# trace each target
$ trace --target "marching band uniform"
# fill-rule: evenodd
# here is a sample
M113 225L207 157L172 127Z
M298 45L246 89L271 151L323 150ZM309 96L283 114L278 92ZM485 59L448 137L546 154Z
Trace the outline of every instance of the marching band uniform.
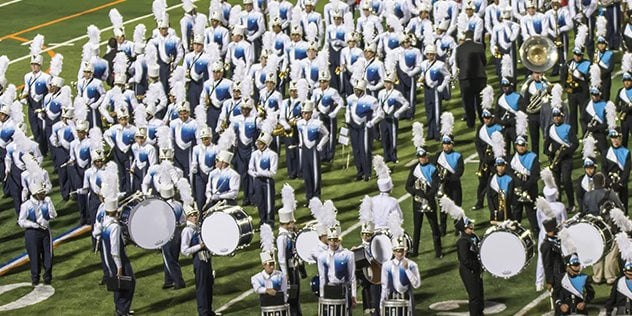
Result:
M44 111L39 113L40 119L43 125L42 132L48 142L47 147L51 149L51 157L54 162L56 159L56 152L50 147L54 147L50 142L51 135L53 134L53 125L59 121L62 113L62 107L64 106L61 91L61 85L58 81L57 76L52 78L56 80L51 80L51 88L49 92L43 99L42 108ZM58 89L54 93L52 89ZM68 93L70 88L66 88ZM70 106L70 104L66 104L66 106Z
M595 29L596 14L595 13L598 9L598 0L568 0L568 7L570 14L573 18L576 25L583 24L587 26L588 30L588 35L586 39L585 47L586 47L588 56L593 56L594 50L594 39L592 34L594 33Z
M117 109L117 118L120 122L104 132L104 140L113 150L113 161L118 165L119 181L119 188L121 192L130 192L130 177L131 163L133 156L131 149L136 134L138 130L135 126L127 123L129 115L126 108Z
M252 287L255 293L259 294L259 300L262 307L268 299L272 300L276 297L280 297L283 304L287 301L287 291L288 283L285 274L278 270L274 270L274 264L275 262L273 254L265 251L260 254L261 261L264 266L264 270L251 277L251 281ZM273 294L269 294L270 290L273 290ZM265 267L271 264L271 268ZM266 272L266 268L271 270ZM271 299L270 296L274 296Z
M431 9L430 3L423 2L418 6L419 12L418 16L413 17L408 23L405 28L406 33L412 33L418 41L420 47L425 39L424 37L426 30L433 30L433 23L428 16ZM445 23L444 31L446 31L450 21L444 20L445 21L439 24L441 25Z
M457 21L462 18L465 22L466 20L467 30L459 30L462 32L469 31L473 32L473 40L476 42L481 43L483 42L483 38L484 24L482 19L479 15L475 14L474 10L476 7L472 1L468 1L463 7L463 13L459 14L459 17L457 17ZM479 6L482 1L479 0Z
M77 136L70 144L69 156L67 169L68 169L67 173L69 177L71 192L75 192L83 187L85 171L91 166L90 140L87 136L88 126L89 125L87 121L77 121L75 132ZM87 207L87 201L83 193L76 196L80 215L80 224L87 224L89 217Z
M102 127L101 113L98 110L105 97L106 93L101 80L94 77L92 64L86 64L83 69L84 75L77 83L77 96L83 97L88 107L88 119L90 128L95 127Z
M561 242L557 235L556 228L558 223L556 218L550 218L542 223L542 227L541 232L546 230L546 234L539 242L540 247L539 250L543 271L543 278L547 285L547 288L553 288L554 285L560 282L564 274L565 266L561 246Z
M135 136L136 142L131 145L132 159L130 166L130 172L132 173L130 186L131 192L141 191L142 187L142 183L151 166L157 164L156 150L154 146L147 141L147 129L142 127L137 130Z
M571 314L586 313L585 309L585 305L591 302L594 297L595 292L592 286L589 276L578 271L576 272L569 273L569 270L572 270L571 266L578 266L580 262L577 254L571 254L565 259L566 263L566 273L564 273L560 281L554 285L552 297L555 301L556 309L556 315L569 315ZM562 312L561 309L562 305L566 305L568 312ZM584 305L584 308L579 308L579 304Z
M184 102L178 106L177 110L180 116L176 119L171 121L169 125L171 130L172 135L175 144L174 149L175 158L174 161L174 165L182 170L185 176L189 178L190 176L190 168L192 157L192 149L196 142L196 134L199 128L197 121L192 119L189 115L190 109L188 102ZM183 114L181 113L186 113L184 119L182 118Z
M365 58L367 63L365 69L363 78L367 84L366 89L368 89L368 94L374 97L377 97L379 90L383 88L383 80L385 76L385 71L383 62L379 60L376 56L376 44L372 44L365 47L364 52Z
M348 45L345 40L347 32L351 33L352 29L347 29L347 26L342 23L343 12L338 9L333 12L333 23L327 26L327 35L326 40L328 44L329 54L330 58L329 73L335 73L337 69L341 66L341 50ZM340 76L337 75L332 78L331 86L338 91L342 91L343 86L340 80ZM331 2L325 6L331 6Z
M164 280L163 289L170 288L178 289L186 287L183 279L181 269L179 262L179 258L181 246L181 236L182 228L186 223L186 219L182 202L174 199L175 191L171 176L166 181L159 176L158 190L161 198L170 205L174 213L176 221L176 229L172 238L162 246Z
M302 18L300 22L301 27L305 30L307 30L310 24L315 24L317 32L315 40L319 47L321 44L325 39L325 32L323 19L321 13L314 10L315 1L311 0L306 0Z
M623 87L618 90L615 103L620 121L622 137L622 142L623 146L627 147L629 137L632 132L632 73L626 71L623 75Z
M193 45L195 41L194 36L193 28L197 17L197 13L195 10L195 6L188 2L183 3L184 14L180 21L181 36L182 40L182 45L184 49L187 53L193 51Z
M488 189L487 185L491 176L494 163L493 153L491 149L492 143L491 137L494 132L502 132L502 128L500 124L494 123L494 117L489 110L483 110L483 118L489 120L487 123L482 125L477 134L475 143L477 152L481 158L479 164L479 171L478 175L479 179L479 183L477 189L477 201L473 209L481 209L483 206L483 199Z
M413 316L415 313L415 307L413 291L421 285L421 281L417 264L411 260L404 257L406 250L405 240L401 237L396 239L392 238L393 250L394 252L399 249L404 249L404 254L398 259L398 254L392 259L383 264L381 275L382 284L380 305L383 306L384 302L389 299L403 299L408 301L408 314L403 316Z
M30 183L33 174L36 172L28 169L36 168L41 169L38 162L34 160L30 155L23 155L22 158L29 166L26 170L22 172L21 179L22 188L21 199L22 203L26 202L32 195L31 190L32 183ZM43 179L42 184L47 192L51 192L52 188L52 184L47 170L42 170L43 174ZM28 158L31 162L26 162ZM33 164L29 164L32 162Z
M403 214L398 200L390 195L390 192L393 188L393 183L391 177L377 179L377 185L380 192L378 195L371 197L371 212L373 217L373 221L375 225L375 229L383 229L388 228L389 222L389 217L394 213L398 214L399 218L403 218Z
M597 40L597 50L595 53L596 60L594 62L599 66L601 74L601 84L600 91L602 91L602 99L608 101L610 100L611 87L612 83L612 73L614 69L615 64L614 57L614 52L608 48L608 43L605 38L599 36ZM603 44L603 50L599 48Z
M60 192L64 200L68 199L71 189L71 183L69 179L68 170L68 166L61 167L64 163L68 161L70 154L70 146L72 141L77 137L72 117L74 112L72 108L64 109L64 113L62 115L62 120L54 124L52 128L52 133L49 139L51 146L51 153L56 152L52 154L54 166L59 175Z
M219 163L225 164L227 166L217 167L209 173L209 178L206 190L207 204L211 203L211 206L221 201L226 201L226 205L236 205L236 198L240 188L241 175L230 167L230 163L233 158L233 153L226 151L220 151L216 158Z
M212 66L213 74L211 78L204 82L204 85L200 95L200 102L204 102L206 106L207 112L206 124L213 130L217 131L217 127L220 126L219 118L223 103L231 99L233 82L229 79L223 77L224 68L222 62L215 62Z
M241 96L241 88L237 82L233 82L232 89L232 98L229 99L223 102L222 108L217 123L215 130L214 130L217 136L225 130L233 121L235 117L241 115L241 105L244 100Z
M145 94L146 96L151 95L153 96L149 98L144 98L144 103L148 109L152 106L154 109L154 116L159 119L164 119L168 123L170 119L165 113L169 101L167 95L161 83L158 78L159 73L159 69L150 67L148 70L150 79L149 81L147 90Z
M409 119L415 116L417 101L416 97L417 83L417 78L421 71L421 64L424 57L419 49L413 46L412 45L412 38L406 37L402 42L402 50L398 61L397 76L399 79L402 89L402 93L407 99L410 109L402 114L401 118L405 118ZM421 25L424 27L432 27L429 22L427 26Z
M490 222L494 222L499 223L513 218L513 209L515 197L514 189L515 183L508 170L503 169L499 171L499 167L506 166L506 161L501 157L495 159L495 170L494 174L490 179L488 192L487 190L488 205L490 212ZM504 201L504 205L500 204L502 199Z
M276 240L277 252L277 256L279 263L280 270L285 277L288 283L288 302L290 306L290 315L302 315L300 304L300 279L296 248L296 235L293 231L295 219L294 220L293 210L289 209L285 210L285 204L283 208L279 210L279 222L281 226Z
M253 182L253 190L254 194L252 200L257 206L259 214L260 223L267 223L274 228L274 213L275 183L274 179L277 171L278 157L277 153L270 149L269 147L272 142L272 136L268 134L262 133L256 142L257 150L253 151L249 160L247 172Z
M560 75L560 78L566 78L562 83L568 94L569 122L572 128L572 133L576 134L579 130L577 125L578 117L578 107L581 111L581 116L580 123L584 132L586 132L586 124L584 118L584 105L589 96L589 73L590 61L583 58L583 48L579 47L575 47L573 51L574 58L563 65Z
M479 260L479 246L480 240L473 230L473 223L468 217L463 217L457 221L455 225L457 230L462 233L456 244L457 250L457 255L459 262L459 273L468 294L469 300L469 314L475 316L482 316L484 307L484 298L481 262ZM469 230L472 232L465 232Z
M337 125L337 114L344 106L344 102L337 90L329 86L331 76L329 72L325 70L319 72L319 78L320 86L312 91L311 99L314 104L319 115L319 119L328 130L329 132L329 139L321 154L321 161L326 162L334 161L338 128Z
M41 55L33 55L31 58L31 65L38 65L38 70L26 73L24 76L24 88L22 92L23 104L28 104L28 119L31 132L34 138L39 144L42 154L46 155L47 151L47 145L48 141L45 136L45 132L43 129L43 125L37 112L41 111L43 107L43 103L45 96L49 93L48 88L52 78L50 75L40 70L43 59Z
M309 86L312 90L318 88L320 68L324 68L328 67L325 65L321 65L321 59L317 58L318 48L316 42L310 42L307 51L307 56L300 61L302 77L308 81Z
M454 150L454 140L452 135L444 135L442 138L442 150L436 158L436 165L438 170L439 182L437 189L442 188L441 194L445 195L455 202L459 207L462 203L462 193L461 178L464 172L464 162L462 154L459 152ZM445 237L447 225L447 213L440 213L440 234Z
M293 25L291 31L290 37L291 41L287 49L287 54L290 65L297 61L300 61L307 57L307 52L309 45L307 42L302 39L303 31L300 25Z
M562 46L557 48L558 54L558 60L553 68L552 75L557 75L561 66L566 63L569 44L568 34L574 28L574 23L567 6L560 7L560 0L555 0L551 2L552 8L546 11L545 15L548 33L548 37L555 42L560 41Z
M210 53L211 43L216 43L220 52L220 56L225 56L227 51L227 47L230 42L230 37L228 29L222 25L222 16L221 12L214 11L210 13L210 26L206 28L205 33L204 45L204 49L206 53Z
M536 7L536 2L533 0L527 0L526 3L527 10L527 14L523 16L520 20L521 32L522 40L525 41L532 36L546 36L548 33L548 24L545 15L542 13L535 11ZM533 11L529 10L533 8Z
M340 245L334 250L330 244L329 249L320 255L318 259L319 291L320 298L328 298L328 293L324 290L330 286L343 287L346 295L347 301L354 302L356 297L356 290L355 265L354 257L353 253ZM328 239L339 239L341 233L339 224L334 227L328 227ZM350 316L351 304L348 303L347 308Z
M420 161L425 157L425 162L416 164L411 169L406 184L406 191L415 197L413 199L414 222L412 246L410 250L410 257L416 257L419 253L419 245L424 214L427 218L432 232L433 243L435 252L435 257L442 257L441 236L439 226L437 220L437 206L435 198L439 184L439 179L436 166L428 161L427 152L424 148L417 148L417 156ZM417 189L416 182L421 181L424 185Z
M356 27L355 32L362 35L367 34L372 30L372 34L376 36L383 33L384 31L382 23L380 19L371 9L371 1L364 1L361 6L362 11L356 22ZM364 48L368 47L372 43L364 42Z
M147 196L153 195L154 196L159 196L158 186L159 182L159 173L163 163L167 160L170 162L168 162L175 171L172 175L176 180L172 180L175 182L178 179L184 177L183 171L179 168L173 165L173 148L168 148L169 153L165 155L165 149L160 148L159 160L160 162L149 167L141 185L141 189L144 195Z
M517 53L515 44L514 44L519 37L521 29L519 24L511 20L511 15L510 8L507 7L497 10L503 13L499 13L501 18L499 22L494 24L490 36L490 51L493 56L500 53L500 56L506 55L510 55L512 60L512 68L510 73L515 74ZM497 76L502 76L501 71L501 62L502 58L494 58Z
M552 170L554 174L557 183L562 185L566 194L568 207L572 208L575 203L574 199L571 175L572 169L572 156L578 146L577 136L573 133L570 125L562 122L563 115L559 109L553 108L554 124L549 125L549 132L544 144L544 153L549 157L549 161L553 163L557 153L558 159L557 165L552 166Z
M25 229L25 240L26 248L30 263L32 286L39 285L41 267L44 266L44 284L50 285L52 280L53 250L52 238L50 228L50 221L54 220L57 216L55 208L50 197L45 196L46 190L42 183L31 183L31 198L23 203L19 212L18 223L21 228Z
M181 235L181 242L180 251L182 255L193 257L193 261L196 289L196 296L198 315L215 315L212 309L214 277L211 258L210 254L201 240L198 219L199 213L195 207L191 205L185 205L184 210L187 217L186 225L183 229Z
M514 201L512 219L520 223L522 220L523 208L525 211L530 224L536 234L538 233L537 224L536 213L534 209L534 201L538 194L538 186L537 182L540 174L540 165L538 157L536 153L530 151L526 148L527 142L521 135L516 138L516 150L510 162L510 167L513 172L514 189L521 193L516 192L517 197Z
M90 225L94 225L96 218L96 212L101 202L99 196L101 192L101 187L102 175L105 171L104 158L104 153L101 151L92 151L90 155L91 155L92 166L84 171L83 186L77 190L77 194L85 196L88 224Z
M586 131L597 141L597 146L600 153L604 154L607 149L607 144L608 124L606 116L606 107L610 101L605 100L602 94L602 90L596 87L591 87L590 90L591 97L585 107L586 116L584 118L584 123L587 127Z
M396 90L393 86L396 81L396 74L394 71L386 74L384 81L389 83L390 88L383 88L378 94L378 99L381 109L385 116L383 120L379 122L380 132L385 159L386 162L397 162L397 134L400 116L409 109L409 104L400 91Z
M449 20L450 22L447 32L447 34L453 35L457 29L457 19L459 12L458 5L455 1L451 0L438 0L433 5L433 13L432 15L435 19L435 23L442 19L438 18L443 16L445 20Z
M4 164L7 152L6 149L9 144L13 141L13 137L16 128L16 124L14 120L10 118L11 112L10 105L1 105L0 108L0 170L5 170L5 166ZM7 181L3 181L3 192L6 196L8 194L9 190Z
M611 292L609 297L605 304L606 315L612 315L613 309L617 307L617 311L615 315L623 315L632 313L632 274L629 273L632 271L632 262L626 260L624 268L624 275L620 276L612 286Z
M628 180L630 175L631 161L630 151L626 147L621 144L621 134L616 130L611 130L609 134L612 144L607 150L605 155L603 158L603 172L607 177L607 186L620 196L619 197L622 202L624 207L623 211L627 214L628 206Z
M550 83L543 77L543 73L539 72L532 72L531 76L523 85L521 89L521 94L527 107L527 109L533 98L542 93L546 93ZM540 153L539 149L540 133L544 128L541 124L540 116L542 111L540 110L533 113L528 112L528 123L529 137L531 140L531 145L530 147L534 153L538 154Z
M340 53L340 69L341 67L340 79L343 85L338 89L343 95L347 96L352 94L353 90L350 77L351 75L353 65L360 59L363 58L363 53L362 49L358 48L357 45L359 39L356 37L358 33L347 33L345 36L347 46L343 48Z
M355 94L348 97L347 100L348 107L345 113L345 121L350 127L350 135L354 161L357 170L356 177L356 181L362 178L367 182L371 175L371 170L370 166L372 159L372 138L369 130L382 119L383 114L377 100L372 96L365 93L367 82L364 80L358 80L355 85L354 90Z
M284 100L281 107L281 111L279 119L279 123L283 126L286 132L292 133L286 137L282 137L282 140L285 145L285 150L287 173L288 179L294 179L302 175L301 170L299 151L299 136L297 128L297 123L301 118L302 106L301 102L298 98L296 83L291 81L289 88L290 97Z
M234 129L237 136L237 151L234 160L235 168L241 177L241 187L245 195L244 198L244 204L247 205L252 203L249 197L252 197L253 189L252 184L253 180L248 173L249 162L253 151L255 147L256 138L261 125L261 121L259 118L257 113L252 110L252 100L247 100L242 105L242 111L241 115L237 116L229 127Z
M241 60L245 65L245 69L249 69L250 65L254 62L255 58L254 49L251 44L243 39L245 29L241 25L237 25L233 28L232 33L234 40L228 44L226 53L224 63L230 65L234 68L236 64L234 63L238 60Z
M502 132L504 139L509 140L515 140L517 135L515 130L516 120L516 115L519 110L525 112L526 105L524 101L525 99L518 93L513 90L513 86L510 78L503 77L501 80L501 84L502 94L498 97L497 102L498 105L495 112L495 117L499 118L499 122L503 128ZM506 148L509 149L511 143L508 141Z
M211 142L212 134L209 127L203 127L200 133L201 142L194 146L191 165L191 172L193 175L193 181L192 186L196 203L197 209L203 209L206 198L206 188L208 184L210 172L215 169L216 157L219 151L215 145ZM205 144L205 140L208 141L208 145Z
M184 54L184 51L181 40L174 34L167 32L163 36L163 31L159 31L156 37L152 38L147 45L154 45L158 53L157 61L159 66L159 75L160 81L165 91L170 91L171 89L169 82L170 75L175 66L179 64L183 58ZM157 21L159 30L163 30L169 28L168 14L166 14L162 19Z
M23 187L21 174L27 169L23 159L23 155L28 153L32 155L39 164L41 165L43 158L39 150L39 146L33 141L29 139L20 131L21 137L18 139L14 133L14 141L7 146L7 152L4 163L5 167L4 171L5 175L4 179L8 192L12 199L16 215L19 214Z
M264 16L261 11L253 10L252 4L253 0L244 0L244 6L245 10L241 14L240 19L240 23L246 31L246 38L248 42L252 44L253 50L253 59L258 59L261 53L262 47L262 36L266 29Z
M305 182L305 188L306 200L308 201L315 197L320 197L321 185L322 187L321 178L320 154L326 145L329 139L329 132L322 122L313 115L314 109L314 102L308 101L302 105L301 112L302 118L298 120L296 126L298 134L299 144L299 156L301 160L300 164L302 176Z
M594 188L593 177L596 171L597 166L592 158L588 157L583 159L583 164L584 174L577 179L576 191L577 195L576 197L577 201L581 203L584 199L585 193L592 191Z
M209 70L210 56L204 52L202 46L204 43L203 35L197 33L193 40L194 49L185 55L183 65L187 74L186 78L189 79L188 83L187 100L194 109L200 102L200 98L205 82L210 78Z

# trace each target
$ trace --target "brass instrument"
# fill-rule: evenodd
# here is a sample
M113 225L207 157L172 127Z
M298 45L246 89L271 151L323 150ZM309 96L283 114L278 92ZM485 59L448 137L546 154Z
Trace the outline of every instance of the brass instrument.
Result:
M258 115L261 119L265 119L267 117L267 113L263 104L261 104L257 106Z
M552 169L558 166L561 160L561 157L562 155L569 147L565 145L561 145L556 151L552 160L548 167L550 169Z
M286 70L284 71L280 71L278 77L282 80L283 80L287 77L288 73L288 71Z
M594 116L589 123L587 125L587 131L583 138L584 139L588 138L589 137L593 137L593 134L592 129L594 129L599 123Z
M224 119L221 123L221 126L220 127L222 131L226 130L229 126L228 119Z
M621 188L621 177L618 171L613 171L615 172L609 172L608 175L609 180L608 187L614 190L619 190L617 189Z
M621 107L618 117L620 121L624 121L627 117L627 112L629 111L630 107L630 103L628 102L624 102Z
M537 91L539 92L533 96L531 96L530 101L526 108L526 112L529 114L535 114L539 113L543 104L543 103L547 102L550 94L549 93L549 89L553 86L549 85L546 89Z
M520 57L522 62L525 66L528 69L535 72L545 72L549 69L554 66L558 59L558 51L553 41L547 37L538 35L534 35L525 40L520 48Z
M593 59L593 63L596 64L600 63L599 62L599 50L597 49L594 53Z
M457 84L459 80L460 70L458 67L455 72L451 78L450 83L450 85L453 90L456 88L456 84Z
M342 69L341 66L337 66L335 69L335 71L334 71L336 75L340 75L342 73Z
M417 81L417 85L418 87L425 86L425 73L422 73L418 79Z
M432 211L432 210L427 199L421 196L417 195L416 194L413 198L415 202L420 203L421 207L420 212L427 212ZM414 184L414 188L417 190L422 190L420 191L426 192L429 184L424 180L418 177Z
M514 188L514 192L518 197L517 201L521 203L533 203L533 201L529 195L530 194L526 191L524 191L520 188Z
M439 164L437 164L438 172L438 176L440 180L440 184L437 193L437 197L440 198L444 195L445 183L446 178L448 174L448 169L444 167Z
M573 76L572 75L572 71L569 70L567 76L565 83L566 81L566 87L565 91L568 93L572 93L573 91L579 87L579 83L575 81Z
M280 136L287 137L292 137L287 135L293 135L293 130L290 130L290 132L286 132L284 126L279 123L277 123L272 132L271 135L275 137Z
M489 169L489 165L488 165L486 157L491 156L492 154L492 150L491 146L488 145L485 152L485 157L482 158L482 162L479 166L479 168L476 172L477 177L481 178L486 174Z
M496 46L494 50L494 58L497 59L501 59L502 57L502 55L498 46Z
M498 212L502 212L503 216L503 220L507 220L508 219L507 214L507 206L506 201L505 194L504 190L500 189L498 193ZM496 220L498 220L497 214L496 214Z

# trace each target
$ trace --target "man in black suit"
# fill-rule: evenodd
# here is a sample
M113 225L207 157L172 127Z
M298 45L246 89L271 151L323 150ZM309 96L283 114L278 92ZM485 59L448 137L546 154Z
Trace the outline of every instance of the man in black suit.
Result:
M481 43L477 43L473 41L473 32L467 31L465 34L465 41L456 48L456 65L459 70L459 79L462 101L465 112L465 118L467 122L467 126L471 128L475 126L475 120L477 113L480 120L482 111L481 104L481 98L480 93L487 83L487 78L485 70L485 66L487 62L484 47Z

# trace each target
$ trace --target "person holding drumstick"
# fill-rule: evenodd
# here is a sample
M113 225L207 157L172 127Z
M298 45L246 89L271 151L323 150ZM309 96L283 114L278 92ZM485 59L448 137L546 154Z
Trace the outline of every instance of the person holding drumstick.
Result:
M298 315L302 315L299 298L300 296L300 277L299 273L300 265L296 250L296 240L294 211L296 207L296 202L293 189L287 182L283 187L281 192L283 207L278 211L279 215L279 233L276 241L279 264L281 270L288 282L288 302L290 306L290 315L294 316Z
M577 253L573 253L565 257L566 271L559 282L556 282L553 289L553 297L555 301L556 311L556 315L563 315L586 314L586 306L594 298L595 292L591 284L591 279L585 274L581 272L581 264ZM566 243L568 238L562 237L562 243Z
M285 274L275 268L274 250L274 237L271 226L265 223L261 227L261 244L262 252L259 254L264 270L251 277L251 282L254 292L259 294L260 304L261 307L281 306L285 304L287 300L287 282Z

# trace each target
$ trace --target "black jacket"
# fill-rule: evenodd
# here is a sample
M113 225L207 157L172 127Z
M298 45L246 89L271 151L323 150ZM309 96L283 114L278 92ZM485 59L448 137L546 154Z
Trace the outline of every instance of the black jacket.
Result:
M484 46L480 43L477 43L471 40L467 40L456 48L456 54L455 59L456 65L459 70L459 80L475 79L480 78L487 78L485 67L487 63Z
M475 234L469 235L462 233L460 237L457 242L457 252L459 263L459 268L467 270L472 273L476 274L480 274L482 271L482 267L478 257L479 251L479 238Z
M565 265L561 249L559 237L548 237L547 235L544 239L540 247L540 253L542 257L542 262L545 274L546 283L553 285L560 281L565 269Z
M611 292L609 297L605 304L606 312L607 315L610 315L615 307L617 307L617 315L623 315L632 314L632 299L627 298L624 294L620 293L617 289L619 281L626 278L625 276L621 276L616 280L612 286Z

